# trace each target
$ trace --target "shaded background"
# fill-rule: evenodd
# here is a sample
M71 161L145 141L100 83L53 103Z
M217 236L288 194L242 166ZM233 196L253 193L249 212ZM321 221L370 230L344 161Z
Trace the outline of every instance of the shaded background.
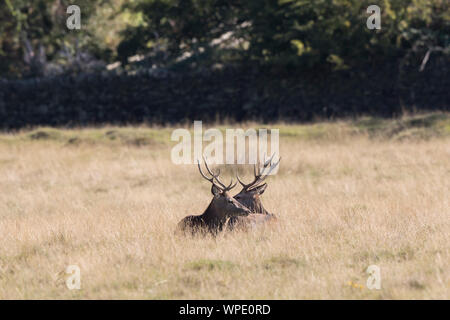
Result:
M0 128L13 129L40 125L63 126L152 123L170 124L200 119L204 121L307 121L366 115L389 117L425 110L449 110L450 20L450 4L444 0L396 0L372 1L350 0L265 0L231 1L209 0L92 0L76 1L54 0L5 0L0 2ZM66 7L76 3L81 9L81 30L68 30ZM372 3L381 7L381 30L370 30L365 26L369 15L366 10Z

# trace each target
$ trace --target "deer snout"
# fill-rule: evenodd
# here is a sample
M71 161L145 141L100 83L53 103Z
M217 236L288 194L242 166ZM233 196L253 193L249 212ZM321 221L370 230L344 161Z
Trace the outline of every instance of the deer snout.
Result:
M240 207L242 210L242 214L243 216L247 216L247 215L251 214L251 210L246 207L242 205L240 205Z

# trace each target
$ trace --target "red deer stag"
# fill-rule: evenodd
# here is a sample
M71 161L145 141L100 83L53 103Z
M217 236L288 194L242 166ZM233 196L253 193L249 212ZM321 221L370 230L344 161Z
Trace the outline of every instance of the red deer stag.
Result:
M272 164L273 156L263 164L262 170L260 170L260 165L254 165L254 180L248 184L243 183L238 174L237 179L243 188L234 198L247 208L251 210L252 214L241 217L233 217L229 219L228 226L229 229L242 229L247 230L257 225L263 224L271 222L276 222L276 216L268 212L263 206L260 197L264 192L267 186L267 183L261 184L272 171L277 167L281 159Z
M237 182L233 184L233 180L227 187L219 180L220 169L216 175L210 170L205 159L205 167L211 176L209 179L203 172L199 162L197 163L201 176L212 184L211 191L214 197L205 211L202 215L190 215L181 220L178 225L178 231L185 233L195 234L198 233L205 234L209 232L214 235L221 231L227 220L233 217L246 216L252 212L228 194L228 192L235 186Z

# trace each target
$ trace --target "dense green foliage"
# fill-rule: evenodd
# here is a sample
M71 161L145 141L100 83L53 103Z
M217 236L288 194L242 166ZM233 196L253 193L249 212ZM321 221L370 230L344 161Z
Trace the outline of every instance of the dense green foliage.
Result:
M42 125L49 126L148 123L171 123L195 120L214 121L218 119L270 121L310 121L316 119L368 115L391 117L421 110L449 110L450 64L450 2L445 0L124 0L0 0L0 130ZM66 25L67 6L77 4L81 10L81 30L69 30ZM375 4L381 8L381 29L369 30L366 22L371 15L367 8Z
M387 58L408 56L412 53L422 56L429 50L449 50L449 23L450 17L448 0L386 0L382 1L352 0L270 0L248 1L198 0L141 0L129 6L132 10L143 14L144 21L142 25L128 29L129 37L121 44L133 51L139 50L144 51L151 44L157 41L166 43L170 54L175 58L185 51L204 57L201 63L214 62L222 60L252 61L279 66L313 67L326 64L334 70L352 67L358 64L382 61ZM365 9L372 4L378 4L381 8L381 30L369 30L366 26L366 21L369 16ZM222 43L211 46L213 42L228 31L230 37ZM160 39L155 39L154 34L159 34ZM121 50L129 55L128 50Z
M96 32L91 26L91 17L96 15L96 5L105 5L109 1L101 0L77 0L76 2L82 9L82 18L87 27L73 31L66 28L66 20L68 16L66 12L67 8L74 1L62 0L36 0L32 1L22 0L1 0L0 5L0 75L27 76L41 76L44 72L43 68L48 67L56 70L63 66L73 67L72 63L76 56L82 52L86 55L92 56L92 58L83 60L92 60L94 56L107 59L110 54L103 44L97 41Z
M140 53L150 66L177 67L208 67L220 64L247 64L264 65L277 68L318 69L328 72L394 60L402 64L411 63L420 67L426 56L438 52L448 54L450 49L450 6L447 0L254 0L245 1L229 0L79 0L75 1L61 0L1 0L0 5L0 75L8 76L41 75L42 71L33 69L24 57L27 38L35 53L42 47L46 62L68 67L73 71L70 58L82 52L89 55L89 59L109 63L120 60L125 67L130 57ZM82 30L69 31L65 25L67 17L66 9L69 4L77 4L82 10ZM369 30L366 26L366 20L371 15L365 11L370 4L378 4L381 9L381 30Z

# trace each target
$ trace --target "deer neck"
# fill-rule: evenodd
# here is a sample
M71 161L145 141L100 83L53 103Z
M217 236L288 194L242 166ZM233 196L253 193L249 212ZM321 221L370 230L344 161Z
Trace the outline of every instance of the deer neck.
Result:
M258 196L258 198L254 201L251 211L255 213L270 214L269 213L263 206L261 201Z
M269 214L269 212L261 205L263 204L259 204L258 207L258 211L256 212L264 214Z
M226 217L222 214L218 210L213 203L212 201L205 211L201 216L204 221L209 225L214 225L219 226L223 224L226 220Z

